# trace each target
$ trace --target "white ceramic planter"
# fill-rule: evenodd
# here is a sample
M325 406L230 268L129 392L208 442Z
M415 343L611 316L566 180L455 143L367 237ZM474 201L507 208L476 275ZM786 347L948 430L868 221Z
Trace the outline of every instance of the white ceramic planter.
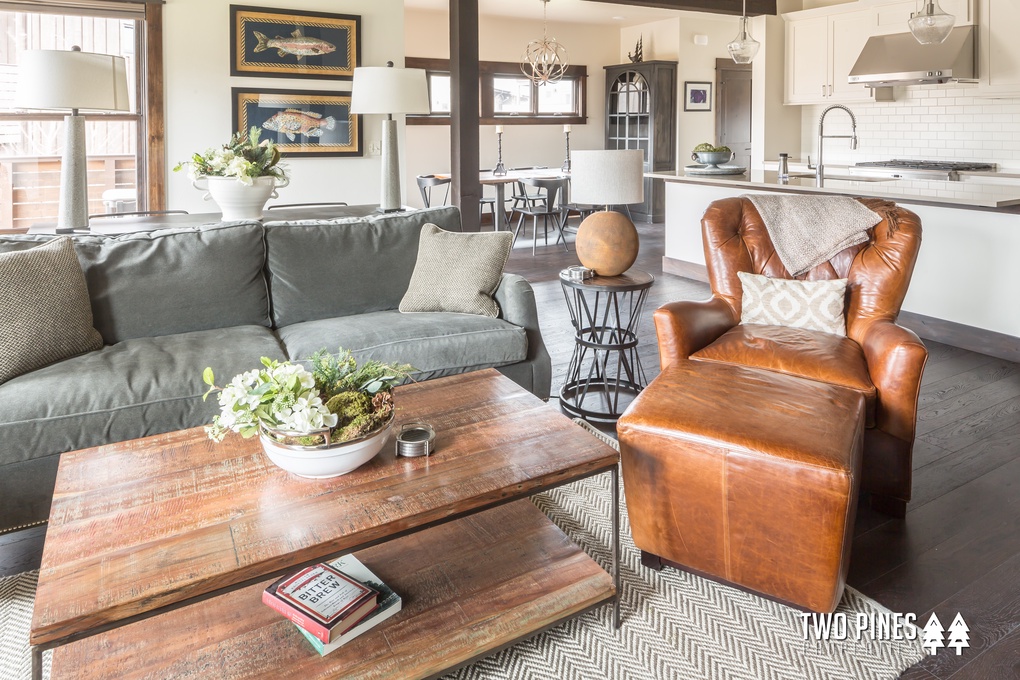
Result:
M221 210L223 221L258 220L262 218L264 206L269 199L279 197L276 190L288 185L290 180L267 176L254 179L253 184L249 186L232 177L202 177L192 183L199 190L207 190L204 200L213 200ZM199 182L206 182L206 187L199 186Z
M280 444L264 433L259 436L266 454L275 465L298 476L317 479L334 477L349 473L369 461L380 451L390 435L393 418L379 431L364 438L327 447L305 447Z

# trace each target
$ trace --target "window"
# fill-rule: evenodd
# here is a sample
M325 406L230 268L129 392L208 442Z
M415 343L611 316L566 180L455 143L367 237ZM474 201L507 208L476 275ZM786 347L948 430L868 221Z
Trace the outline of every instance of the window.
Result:
M85 113L90 214L146 208L146 136L144 92L145 4L123 4L123 11L108 3L91 15L87 2L62 12L38 2L38 11L0 11L0 230L24 229L38 222L54 221L58 212L61 158L64 144L64 111L21 111L14 109L19 53L29 49L69 49L76 44L86 51L123 56L126 62L131 105L128 113Z
M481 124L586 124L586 88L587 74L585 66L570 66L561 81L538 86L522 74L519 64L507 62L481 62L479 66L480 106ZM452 99L448 60L409 58L405 59L407 67L427 69L432 111L429 115L407 116L407 124L449 124Z

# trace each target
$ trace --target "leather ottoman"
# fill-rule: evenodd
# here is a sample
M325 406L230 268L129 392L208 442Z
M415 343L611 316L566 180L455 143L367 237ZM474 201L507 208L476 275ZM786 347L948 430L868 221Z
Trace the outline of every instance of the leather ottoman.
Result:
M858 493L864 425L864 398L859 392L778 373L726 364L683 361L668 366L637 398L618 423L625 493L633 537L647 565L657 566L660 561L747 589L800 608L818 612L833 612L844 590Z

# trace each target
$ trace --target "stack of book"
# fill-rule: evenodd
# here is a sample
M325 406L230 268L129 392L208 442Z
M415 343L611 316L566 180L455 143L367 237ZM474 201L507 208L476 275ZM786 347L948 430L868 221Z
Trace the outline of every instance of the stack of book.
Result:
M320 563L283 577L266 588L262 597L264 603L289 619L312 645L320 655L328 654L399 612L402 605L401 598L353 555L347 555L328 563Z

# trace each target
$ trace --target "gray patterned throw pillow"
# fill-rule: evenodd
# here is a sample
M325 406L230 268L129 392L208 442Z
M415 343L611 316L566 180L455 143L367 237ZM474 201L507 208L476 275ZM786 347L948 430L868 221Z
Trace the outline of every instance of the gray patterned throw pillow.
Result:
M85 279L71 239L65 236L28 250L0 253L0 383L44 366L103 347L102 338L92 324L92 312Z
M499 308L492 296L498 286L513 243L511 232L477 233L458 233L445 231L433 224L427 224L422 227L416 264L408 288L399 306L400 312L455 312L495 317L499 316Z
M815 330L845 336L844 304L847 279L840 279L820 281L804 281L770 278L740 271L738 275L742 285L742 299L741 324L774 325Z

